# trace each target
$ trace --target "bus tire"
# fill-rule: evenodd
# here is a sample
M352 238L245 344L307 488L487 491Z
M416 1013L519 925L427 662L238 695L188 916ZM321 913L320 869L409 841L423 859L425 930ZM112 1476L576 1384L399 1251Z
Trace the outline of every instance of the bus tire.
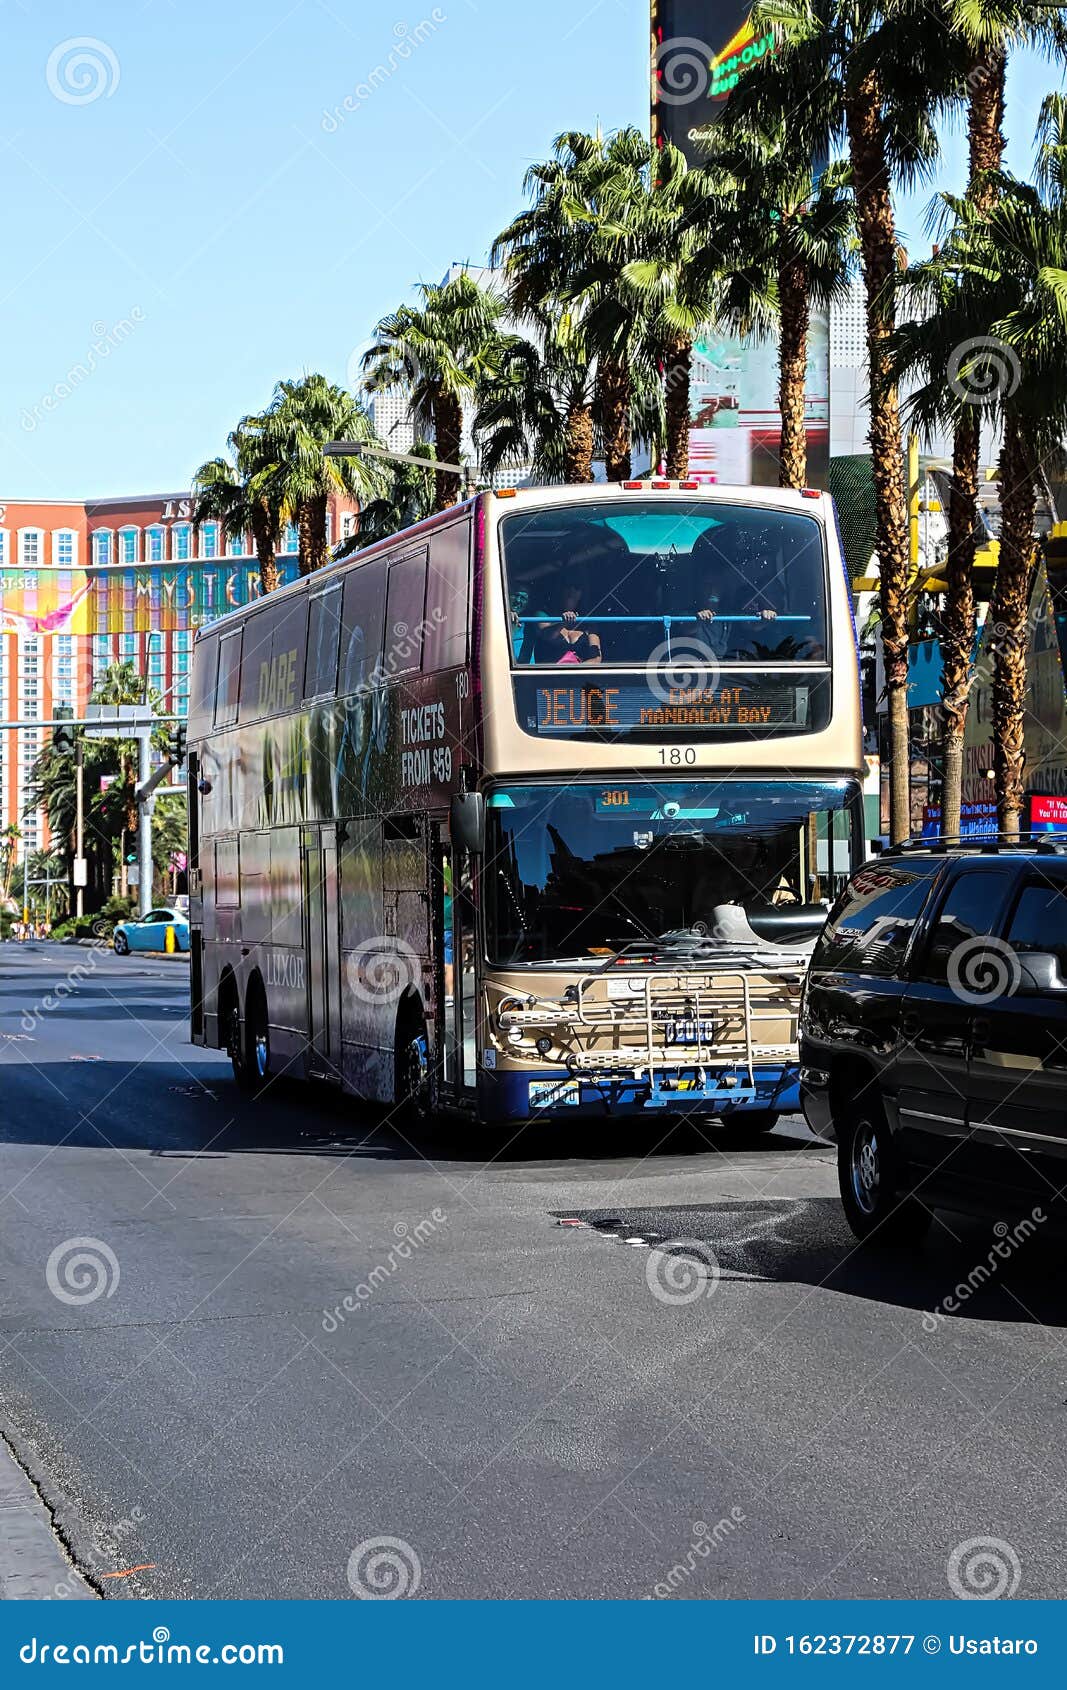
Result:
M433 1092L426 1022L421 1003L416 999L408 999L401 1004L396 1026L394 1091L395 1117L401 1126L410 1129L425 1125L433 1114Z
M245 1066L247 1074L247 1088L252 1096L262 1092L269 1083L271 1076L271 1062L269 1016L265 990L260 977L257 973L250 982L246 996L245 1015Z
M220 1039L230 1058L233 1077L240 1090L247 1092L250 1088L247 1055L241 1018L239 996L236 981L232 974L226 973L220 983L218 993L218 1015Z

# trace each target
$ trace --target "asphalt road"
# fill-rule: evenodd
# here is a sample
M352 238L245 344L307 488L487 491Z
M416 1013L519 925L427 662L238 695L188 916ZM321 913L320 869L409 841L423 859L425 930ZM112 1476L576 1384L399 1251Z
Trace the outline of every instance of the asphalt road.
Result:
M755 1149L661 1125L526 1133L512 1142L444 1127L414 1145L352 1103L281 1084L257 1105L239 1100L224 1060L186 1044L186 965L50 945L0 946L0 1421L84 1572L105 1597L346 1597L363 1582L428 1598L950 1596L954 1580L988 1577L990 1562L959 1546L993 1538L992 1577L1025 1598L1062 1596L1065 1401L1062 1248L1044 1243L1020 1254L952 1316L935 1311L991 1247L991 1229L951 1222L917 1257L863 1257L837 1211L832 1153L792 1120Z

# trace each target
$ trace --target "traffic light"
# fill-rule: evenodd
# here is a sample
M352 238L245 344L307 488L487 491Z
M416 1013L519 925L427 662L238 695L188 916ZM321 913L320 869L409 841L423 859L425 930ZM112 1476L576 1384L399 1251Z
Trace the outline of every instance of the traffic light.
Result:
M66 719L73 718L73 707L68 705L55 705L54 712L57 722L53 730L53 750L58 755L66 756L73 755L75 748L75 740L73 724Z
M138 861L138 853L134 850L132 851L128 851L125 856L125 861L128 866L136 865Z
M171 762L179 766L185 762L187 749L187 726L183 723L179 723L172 728L168 741L168 755Z

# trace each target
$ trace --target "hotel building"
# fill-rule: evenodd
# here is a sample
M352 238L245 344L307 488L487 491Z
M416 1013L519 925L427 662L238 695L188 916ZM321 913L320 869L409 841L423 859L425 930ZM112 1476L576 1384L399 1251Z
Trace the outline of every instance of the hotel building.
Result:
M13 725L0 728L0 831L14 823L22 830L18 859L50 843L44 813L26 813L30 771L47 738L57 706L69 706L79 718L103 669L128 659L162 696L164 711L183 717L187 712L192 641L196 628L260 594L259 573L249 536L224 541L217 522L194 523L191 492L86 501L0 501L0 722ZM357 506L349 500L333 498L327 515L331 543L338 543L356 531ZM278 561L282 583L297 573L295 527L283 533Z

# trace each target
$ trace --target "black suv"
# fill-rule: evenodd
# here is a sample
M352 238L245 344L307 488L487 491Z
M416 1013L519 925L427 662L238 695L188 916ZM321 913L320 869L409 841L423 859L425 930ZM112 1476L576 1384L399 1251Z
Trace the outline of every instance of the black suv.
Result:
M1043 843L917 842L891 849L856 872L832 911L814 952L805 989L799 1037L804 1114L815 1133L837 1140L841 1196L850 1225L859 1238L901 1242L920 1239L934 1207L988 1213L1054 1204L1067 1178L1067 846Z

